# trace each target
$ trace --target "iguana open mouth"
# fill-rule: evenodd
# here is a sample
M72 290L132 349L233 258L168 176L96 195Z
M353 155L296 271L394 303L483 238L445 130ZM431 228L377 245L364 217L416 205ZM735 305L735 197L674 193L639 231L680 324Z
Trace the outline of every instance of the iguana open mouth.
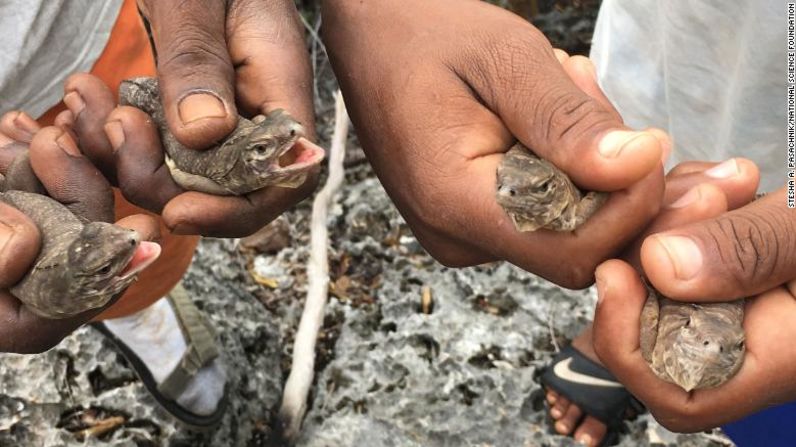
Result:
M119 274L116 278L123 281L134 276L143 270L157 260L161 252L161 246L157 243L146 241L141 241L131 257L127 265Z
M318 163L324 158L325 154L324 149L301 136L280 156L273 167L275 171L294 171L303 170L310 166Z

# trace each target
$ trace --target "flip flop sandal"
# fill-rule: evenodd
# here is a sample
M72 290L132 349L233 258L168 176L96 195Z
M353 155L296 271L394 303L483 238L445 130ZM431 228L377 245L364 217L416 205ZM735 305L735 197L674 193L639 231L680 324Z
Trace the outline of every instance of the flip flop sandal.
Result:
M228 405L228 397L226 389L214 413L205 416L193 413L181 407L176 400L181 394L198 371L218 357L219 353L216 343L216 333L192 302L183 286L179 284L166 296L176 315L187 344L187 350L180 362L161 384L157 384L148 368L138 356L120 339L113 334L101 321L90 325L111 340L131 365L147 389L161 406L169 413L181 422L195 429L204 430L210 429L220 422Z
M617 440L618 430L627 416L628 409L638 414L644 411L643 405L628 392L624 386L617 382L615 377L607 370L587 357L570 345L558 353L551 364L544 371L541 377L541 381L544 387L551 389L578 406L584 414L594 417L607 425L608 431L601 445L610 445Z

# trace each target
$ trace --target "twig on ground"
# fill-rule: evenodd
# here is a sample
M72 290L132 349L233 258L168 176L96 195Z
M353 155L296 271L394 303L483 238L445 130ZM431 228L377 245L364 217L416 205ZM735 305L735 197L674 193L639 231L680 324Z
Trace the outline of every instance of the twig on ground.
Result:
M554 325L554 313L552 309L548 313L548 328L552 344L556 353L558 353L560 350L556 337Z
M284 440L291 444L297 439L307 407L307 397L314 378L315 350L318 335L324 321L324 311L328 295L329 274L328 257L328 237L327 218L329 210L333 205L335 194L340 188L344 179L344 170L343 165L349 124L349 120L341 94L338 90L335 96L335 126L329 153L329 174L326 184L314 199L310 226L311 232L310 258L308 262L308 282L307 297L294 342L291 371L285 386L281 407L278 416L279 427Z

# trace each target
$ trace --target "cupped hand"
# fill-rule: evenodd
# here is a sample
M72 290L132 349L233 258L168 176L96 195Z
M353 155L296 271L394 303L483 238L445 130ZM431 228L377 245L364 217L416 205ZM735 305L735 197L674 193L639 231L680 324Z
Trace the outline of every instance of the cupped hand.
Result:
M200 151L226 136L236 126L239 113L248 117L282 108L303 123L310 139L315 139L311 68L298 13L293 2L288 0L208 0L189 2L138 1L139 8L149 24L157 56L157 70L169 128L178 141ZM71 77L65 85L65 101L72 115L62 118L73 123L85 155L117 183L123 195L132 203L162 215L164 222L174 233L232 237L252 233L310 194L317 184L317 169L310 174L306 182L298 188L269 187L240 197L224 197L183 190L172 179L164 163L163 149L156 128L146 114L132 107L115 107L117 100L97 78L84 74Z
M474 0L386 0L378 2L327 0L323 2L323 36L360 140L381 182L424 247L439 261L449 266L464 266L504 259L562 285L581 288L592 282L594 268L603 260L618 253L659 212L663 189L661 160L670 143L663 132L653 130L638 132L629 130L597 86L594 70L587 59L555 52L541 33L526 21L502 9ZM578 230L570 233L543 231L521 234L495 200L497 166L515 139L558 166L582 188L613 192L607 204Z
M796 212L787 207L787 193L784 188L745 206L708 220L681 226L647 237L641 248L640 261L649 280L657 289L671 298L697 302L720 301L748 296L744 324L746 339L746 354L743 365L736 376L718 388L687 392L657 378L642 359L639 347L639 317L646 295L637 272L624 262L613 260L601 265L597 271L599 300L595 317L594 346L601 360L632 393L643 402L663 425L675 431L696 431L733 421L766 407L796 399L796 385L792 382L796 369L796 349L792 341L796 335L796 257L793 250ZM729 173L740 165L730 163L721 167Z
M12 181L16 186L37 190L64 204L74 212L91 220L113 221L113 195L109 184L93 164L82 155L69 131L58 127L41 128L28 116L19 112L11 112L0 118L0 173L10 176L5 181ZM56 320L43 318L34 313L8 290L25 276L38 256L42 238L35 224L17 209L0 202L0 352L33 353L47 350L113 303L115 298L103 308L91 310L70 318ZM159 227L153 218L143 215L133 215L120 220L116 224L137 231L143 240L156 241L159 237ZM28 173L30 178L22 178Z

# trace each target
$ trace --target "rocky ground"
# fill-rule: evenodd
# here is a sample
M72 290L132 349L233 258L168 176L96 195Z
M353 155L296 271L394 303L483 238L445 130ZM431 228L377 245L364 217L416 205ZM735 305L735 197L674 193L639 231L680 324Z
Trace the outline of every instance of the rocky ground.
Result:
M435 262L421 248L375 178L352 135L345 184L330 215L331 296L319 344L316 380L299 447L573 446L570 439L554 435L547 424L543 395L536 378L558 348L566 344L590 320L595 298L591 291L566 291L504 263L452 271ZM272 242L204 239L184 284L218 330L227 364L231 407L219 428L201 434L180 426L159 408L118 352L92 328L82 328L48 353L32 356L0 355L0 446L265 446L277 444L271 421L279 403L281 388L289 370L292 342L306 291L306 268L310 203L306 201L271 227ZM646 415L624 424L620 446L709 446L726 444L717 434L675 435L666 431ZM319 42L310 40L318 75L319 130L328 143L331 95L334 85ZM315 14L307 14L308 27L316 29Z

